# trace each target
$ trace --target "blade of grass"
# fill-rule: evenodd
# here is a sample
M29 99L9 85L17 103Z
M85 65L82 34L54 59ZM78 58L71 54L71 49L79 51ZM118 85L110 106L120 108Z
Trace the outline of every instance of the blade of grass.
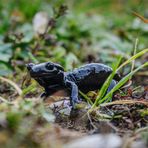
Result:
M138 53L133 56L122 64L120 65L116 71L118 71L123 67L132 61L136 59L141 56L147 52L148 52L148 48L145 49Z
M84 99L90 103L90 105L93 105L93 103L89 97L86 96L88 95L86 95L82 92L79 90L79 92L84 98Z
M138 38L136 38L134 46L134 49L133 56L136 55L137 48L138 42ZM124 88L129 87L132 83L131 78L133 77L129 78L129 80L128 84L123 86L122 88ZM134 69L135 63L135 58L132 62L131 69L131 73Z
M134 47L134 51L133 56L136 55L137 48L138 44L138 39L137 37L135 43ZM135 70L134 69L135 63L135 58L132 62L131 71Z
M31 85L23 89L22 94L22 96L26 95L27 93L32 92L36 89L36 85L37 84L33 83Z
M101 90L99 92L93 105L92 108L96 107L99 101L100 99L101 101L101 97L102 99L105 94L114 76L116 72L116 70L120 63L121 59L121 57L119 57L113 66L113 71L112 72L105 82L101 88Z
M97 104L99 104L105 101L106 98L108 102L110 98L111 98L114 91L113 91L115 87L107 94L107 98L106 95L102 100L101 98L105 93L108 87L106 86L109 86L108 83L109 85L114 75L114 72L113 72L106 81L102 87L100 91L100 93L92 107L93 108L97 106ZM117 68L115 72L116 72L122 68L122 67L131 62L137 58L141 56L145 53L148 52L148 48L146 49L145 49L142 51L136 54L129 59L119 66L119 68ZM131 77L127 77L126 81L125 79L123 79L122 83L123 82L121 86L116 89L116 90L118 89L127 82L136 71L134 70L135 71L131 71L130 76ZM119 83L115 86L119 86L120 83ZM136 48L137 44L136 46L137 42L135 45L135 50ZM140 67L136 69L138 71ZM88 97L87 98L88 100Z
M99 104L103 103L105 100L109 100L107 99L112 96L112 94L127 82L131 76L133 76L136 72L144 67L148 66L148 62L147 62L143 64L137 68L133 71L131 72L119 81L119 83L107 94L104 98L99 101Z

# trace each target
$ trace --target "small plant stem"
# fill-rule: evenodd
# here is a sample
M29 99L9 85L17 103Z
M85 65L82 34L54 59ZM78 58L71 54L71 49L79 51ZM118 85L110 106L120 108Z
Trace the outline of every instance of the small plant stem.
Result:
M137 37L135 43L134 47L134 51L133 56L135 55L137 50L138 42L139 41ZM131 71L131 73L134 69L135 63L135 58L132 62Z

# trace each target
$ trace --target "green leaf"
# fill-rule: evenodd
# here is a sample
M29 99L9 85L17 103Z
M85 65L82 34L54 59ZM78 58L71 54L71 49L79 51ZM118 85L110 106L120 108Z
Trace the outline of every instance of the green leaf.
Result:
M12 67L6 62L0 60L0 76L5 76L12 73Z
M1 43L3 44L0 44L0 60L3 61L8 62L9 60L12 56L12 44L9 43L5 44Z
M69 53L66 57L65 61L66 59L66 70L70 70L73 69L73 65L78 63L78 59L77 58L73 53Z

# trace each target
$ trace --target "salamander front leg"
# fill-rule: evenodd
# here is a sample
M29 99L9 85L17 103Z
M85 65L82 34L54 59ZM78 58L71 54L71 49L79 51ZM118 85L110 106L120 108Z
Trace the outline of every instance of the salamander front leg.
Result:
M70 90L70 95L71 93L70 98L71 104L74 109L75 107L75 103L79 103L78 94L78 89L77 85L73 82L68 80L66 80L65 84L68 89Z

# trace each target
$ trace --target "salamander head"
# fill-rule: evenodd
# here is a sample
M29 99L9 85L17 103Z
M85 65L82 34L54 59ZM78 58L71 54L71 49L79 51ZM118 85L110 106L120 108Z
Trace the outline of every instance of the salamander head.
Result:
M58 64L57 64L50 62L45 62L47 63L36 64L30 63L26 65L29 72L32 78L33 76L33 78L40 77L44 77L49 76L47 77L52 77L58 74L59 72L63 72L64 71L63 67L62 67Z
M50 62L45 62L47 63L36 64L30 63L26 65L31 77L35 79L35 80L39 82L40 85L44 86L49 84L49 80L51 84L52 80L56 78L57 79L62 79L64 71L63 67L58 64Z

